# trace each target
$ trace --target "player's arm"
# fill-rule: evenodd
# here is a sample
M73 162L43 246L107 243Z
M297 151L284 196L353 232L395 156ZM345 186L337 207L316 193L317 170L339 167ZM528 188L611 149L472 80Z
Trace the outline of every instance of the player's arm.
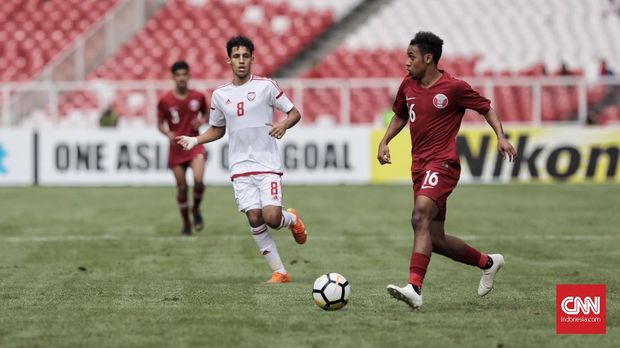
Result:
M386 164L391 164L391 157L389 152L389 148L388 143L408 124L408 119L395 114L392 118L387 129L385 134L378 147L378 153L377 158L381 165Z
M407 103L405 95L403 91L403 87L406 82L404 79L399 88L392 106L392 110L394 114L389 124L385 134L378 147L377 159L381 165L387 164L391 164L391 158L388 145L389 143L407 124L409 120Z
M169 138L170 141L174 141L175 137L175 134L169 128L165 120L164 116L164 112L162 109L161 105L162 104L158 105L158 130L164 135Z
M498 149L504 159L508 158L508 160L512 162L516 160L517 156L516 151L505 135L500 118L493 108L490 108L488 112L484 116L488 124L492 127L497 137L498 145Z
M204 94L201 98L200 103L200 107L199 112L200 110L200 116L195 119L193 123L193 125L194 129L199 130L199 129L202 125L209 124L209 110L206 104L206 100L204 96Z
M291 110L287 113L287 117L283 120L274 124L266 124L269 126L273 126L269 133L273 137L279 139L283 137L287 130L291 128L299 122L301 118L300 112L293 106Z
M217 140L221 138L225 135L226 131L226 127L224 126L220 127L212 125L207 131L203 133L196 137L180 136L176 137L177 143L182 146L186 150L190 150L197 145L211 142Z
M492 128L496 134L498 142L498 149L504 159L507 157L510 161L514 161L516 158L516 152L514 148L507 139L504 132L499 115L495 111L490 105L490 101L482 96L477 92L465 81L461 81L458 86L459 90L459 97L457 102L464 108L474 110L484 116L487 122Z
M174 132L170 131L165 123L165 121L163 120L159 120L158 123L158 128L161 133L167 137L172 141L175 137Z

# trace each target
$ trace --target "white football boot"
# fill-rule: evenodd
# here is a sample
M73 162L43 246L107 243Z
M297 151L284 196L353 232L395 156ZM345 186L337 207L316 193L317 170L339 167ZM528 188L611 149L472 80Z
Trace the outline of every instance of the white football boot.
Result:
M423 302L422 295L416 292L411 284L408 284L404 287L399 287L391 284L387 286L387 290L390 295L396 299L404 302L408 305L413 309L417 309L421 307Z
M490 268L482 271L482 276L479 284L478 291L478 296L484 296L488 294L493 288L494 283L494 279L496 275L505 263L504 258L501 254L493 254L487 255L493 259L493 264Z

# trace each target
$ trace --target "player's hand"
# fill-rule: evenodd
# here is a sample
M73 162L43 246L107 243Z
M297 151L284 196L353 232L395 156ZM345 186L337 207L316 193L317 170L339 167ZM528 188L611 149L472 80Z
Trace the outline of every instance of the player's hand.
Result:
M517 153L516 151L510 142L504 137L500 138L498 138L498 149L503 159L507 159L511 162L512 162L516 161L517 157Z
M379 146L377 158L380 164L382 165L387 164L391 164L391 157L390 155L389 148L386 144L380 143Z
M190 150L195 147L198 143L198 141L196 137L178 136L176 139L177 144L181 145L184 149L185 150Z
M175 137L176 139L174 132L170 131L168 131L167 135L168 137L171 142L175 141Z
M285 135L287 128L284 121L280 121L273 124L269 123L265 123L266 126L268 126L272 127L269 133L269 135L277 139L280 139Z

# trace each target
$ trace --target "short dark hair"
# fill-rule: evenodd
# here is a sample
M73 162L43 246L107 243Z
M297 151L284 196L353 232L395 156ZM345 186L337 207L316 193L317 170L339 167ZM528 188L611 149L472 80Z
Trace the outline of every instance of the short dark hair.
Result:
M179 60L172 64L171 68L170 69L173 75L177 70L188 70L189 72L189 66L187 62L183 60Z
M235 36L229 39L227 42L226 46L228 57L231 57L232 51L233 48L242 46L247 48L249 50L250 54L253 54L254 49L254 45L252 41L248 38L244 36L238 35L240 36Z
M416 33L415 37L410 41L410 45L416 45L419 49L422 54L430 53L433 57L433 61L438 65L442 52L443 40L433 33L421 31Z

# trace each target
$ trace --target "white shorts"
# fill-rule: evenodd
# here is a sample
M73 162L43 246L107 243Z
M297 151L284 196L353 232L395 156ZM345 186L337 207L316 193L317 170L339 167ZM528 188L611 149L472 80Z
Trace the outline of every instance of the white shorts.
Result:
M281 176L274 174L259 174L254 175L238 177L233 180L233 185L236 201L239 211L244 212L253 209L260 209L268 205L275 206L282 206L282 193Z

